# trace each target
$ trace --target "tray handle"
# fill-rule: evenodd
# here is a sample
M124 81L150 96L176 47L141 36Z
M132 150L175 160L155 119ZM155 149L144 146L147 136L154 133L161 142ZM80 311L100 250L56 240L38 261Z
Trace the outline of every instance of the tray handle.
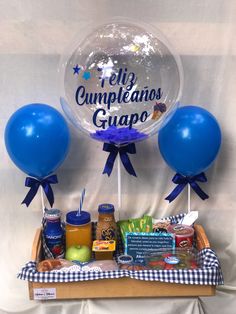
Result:
M31 254L31 260L34 261L39 262L40 259L42 254L42 246L41 239L42 229L40 228L39 227L36 231L33 243Z
M197 224L195 224L194 227L196 235L196 241L197 249L200 250L204 249L205 248L210 248L210 244L204 229L201 225Z

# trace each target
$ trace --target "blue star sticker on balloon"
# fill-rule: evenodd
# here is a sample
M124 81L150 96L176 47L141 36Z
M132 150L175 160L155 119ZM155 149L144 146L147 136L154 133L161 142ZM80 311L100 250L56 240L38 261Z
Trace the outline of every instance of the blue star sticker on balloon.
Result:
M73 66L74 73L72 74L78 74L79 76L79 72L81 69L82 68L78 67L78 63L74 68Z
M90 79L91 77L91 73L89 71L85 71L83 74L83 77L86 81Z

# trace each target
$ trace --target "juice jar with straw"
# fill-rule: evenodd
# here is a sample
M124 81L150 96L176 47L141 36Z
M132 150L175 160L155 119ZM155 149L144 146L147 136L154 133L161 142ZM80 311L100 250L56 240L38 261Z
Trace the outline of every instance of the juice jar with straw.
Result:
M66 228L65 226L66 234L66 248L67 250L70 246L79 245L85 245L89 247L90 248L92 248L92 233L91 218L90 213L89 213L85 211L71 211L67 213L66 218Z

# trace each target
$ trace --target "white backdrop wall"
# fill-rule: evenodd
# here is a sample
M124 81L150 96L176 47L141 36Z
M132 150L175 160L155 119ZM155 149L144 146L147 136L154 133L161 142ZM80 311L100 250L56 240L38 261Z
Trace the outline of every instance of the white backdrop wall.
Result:
M236 1L232 0L164 0L101 0L95 1L87 0L0 0L0 129L1 135L0 156L1 234L0 249L0 313L119 313L146 313L147 308L151 313L208 313L234 313L236 305L236 192L236 135L235 123L236 119L236 39ZM221 260L225 281L225 286L218 288L216 297L206 298L192 298L64 301L40 302L28 301L27 283L16 279L17 272L30 258L31 247L35 229L39 226L42 214L39 196L35 198L29 208L20 205L27 191L24 185L25 175L13 165L6 152L4 145L4 128L11 114L24 104L35 102L47 103L60 110L58 80L58 65L61 53L79 29L89 22L98 22L114 16L122 16L134 18L156 25L166 36L179 53L183 63L185 79L182 104L194 104L202 106L213 113L221 125L223 136L222 148L217 160L207 172L208 182L203 189L210 195L210 199L204 202L196 196L192 195L192 209L199 210L200 215L199 222L204 225L212 245ZM109 179L102 172L107 155L102 149L102 144L89 139L71 127L72 143L69 155L62 167L57 172L60 183L55 188L56 206L65 212L78 206L81 187L86 186L87 194L85 205L96 220L98 203L111 202L117 205L117 177L115 168ZM137 145L137 154L131 158L139 178L131 177L122 170L122 204L121 217L137 217L145 213L157 218L186 211L186 193L182 193L177 200L170 204L163 200L173 187L171 180L173 173L163 161L157 147L157 136L153 137Z

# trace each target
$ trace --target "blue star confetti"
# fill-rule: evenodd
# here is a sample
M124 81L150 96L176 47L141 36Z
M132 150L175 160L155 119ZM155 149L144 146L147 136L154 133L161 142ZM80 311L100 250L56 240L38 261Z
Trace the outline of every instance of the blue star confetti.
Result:
M91 77L91 73L89 71L85 71L83 74L83 77L86 81L90 79Z
M74 68L73 66L74 73L72 74L78 74L79 76L79 72L81 69L82 68L78 67L78 63Z

